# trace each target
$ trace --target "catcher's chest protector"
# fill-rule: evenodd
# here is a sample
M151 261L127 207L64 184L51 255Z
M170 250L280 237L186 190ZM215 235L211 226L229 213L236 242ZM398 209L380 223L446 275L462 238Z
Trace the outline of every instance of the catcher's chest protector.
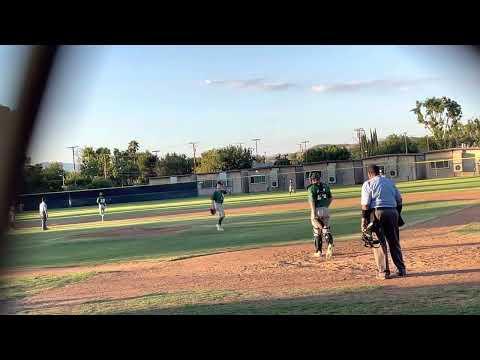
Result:
M327 198L327 193L326 189L323 185L318 185L316 192L316 196L318 200L325 199Z

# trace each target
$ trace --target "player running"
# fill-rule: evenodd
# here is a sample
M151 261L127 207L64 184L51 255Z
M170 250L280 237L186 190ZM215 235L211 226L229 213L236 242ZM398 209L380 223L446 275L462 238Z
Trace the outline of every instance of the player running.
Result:
M322 255L322 241L324 238L328 246L327 248L326 259L332 258L334 246L333 244L333 237L331 233L329 224L330 216L328 208L333 200L331 191L328 185L320 181L320 172L315 171L310 174L310 184L307 188L308 196L311 212L311 221L313 228L313 233L315 248L314 256L319 257Z
M224 188L222 180L217 182L216 190L211 197L212 202L211 203L211 213L213 214L217 213L218 217L218 222L216 225L218 231L224 231L222 226L222 222L225 217L224 206L223 208L224 194L227 194L227 192Z
M102 223L104 220L104 215L106 207L106 200L101 191L96 201L99 207L99 212L102 219Z

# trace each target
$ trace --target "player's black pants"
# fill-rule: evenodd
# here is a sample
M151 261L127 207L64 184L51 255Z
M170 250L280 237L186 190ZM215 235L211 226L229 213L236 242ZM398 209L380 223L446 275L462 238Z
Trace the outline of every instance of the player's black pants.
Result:
M398 270L398 271L405 272L405 266L400 243L398 222L399 216L398 211L394 208L376 208L374 214L374 218L379 224L379 230L376 234L381 242L381 246L373 249L376 262L379 273L389 273L387 245L390 250L390 254L394 263Z

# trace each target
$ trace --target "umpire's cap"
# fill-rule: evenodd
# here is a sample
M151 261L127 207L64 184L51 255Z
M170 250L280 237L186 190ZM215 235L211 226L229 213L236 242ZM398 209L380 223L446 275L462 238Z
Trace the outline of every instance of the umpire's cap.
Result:
M321 178L320 172L316 171L312 171L310 174L310 180L320 180Z

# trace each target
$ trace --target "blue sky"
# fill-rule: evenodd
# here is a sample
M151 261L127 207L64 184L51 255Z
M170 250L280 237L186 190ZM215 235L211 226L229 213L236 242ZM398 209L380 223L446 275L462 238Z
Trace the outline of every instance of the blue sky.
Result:
M272 154L297 151L299 141L308 140L311 144L330 143L353 143L354 127L376 128L380 136L406 131L412 135L423 135L424 131L409 111L417 100L432 96L448 96L461 103L465 117L480 116L479 68L462 47L349 46L74 46L64 51L61 64L53 79L30 150L34 162L58 160L71 163L71 151L65 148L71 145L124 148L131 139L139 141L142 149L160 150L160 154L173 151L191 154L190 141L197 141L199 151L240 142L253 147L252 138L261 138L258 152ZM15 107L12 92L15 74L12 68L19 69L22 50L11 47L0 47L0 103Z

